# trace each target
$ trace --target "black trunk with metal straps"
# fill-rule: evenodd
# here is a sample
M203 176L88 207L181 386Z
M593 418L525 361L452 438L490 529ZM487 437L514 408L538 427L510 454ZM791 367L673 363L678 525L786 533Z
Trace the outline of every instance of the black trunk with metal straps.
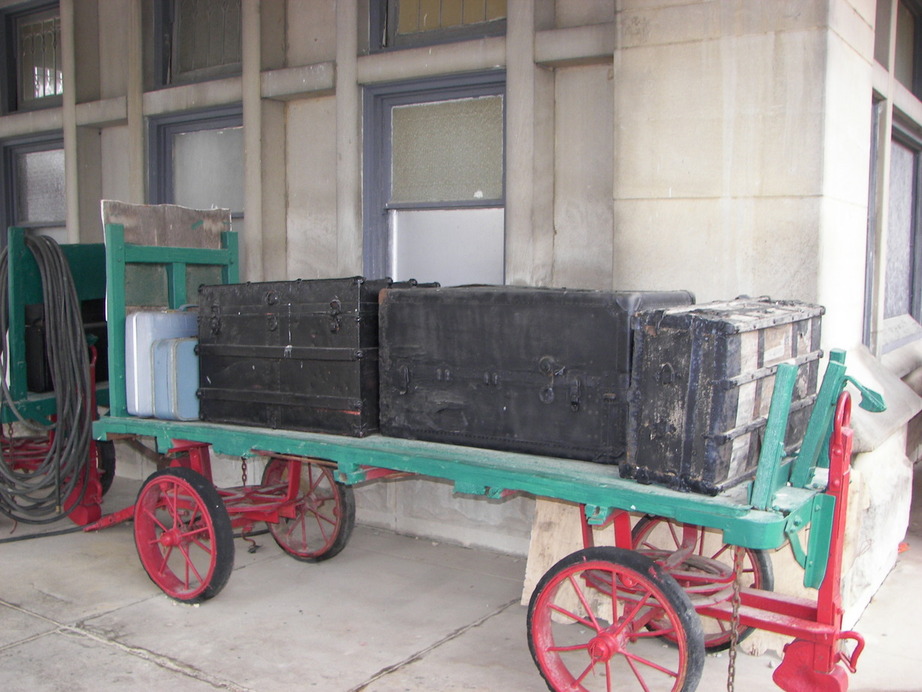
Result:
M616 462L624 454L631 355L630 317L639 310L691 304L694 296L685 291L651 292L620 292L497 286L467 286L424 291L388 290L380 307L381 345L381 429L386 435L609 463Z
M378 293L393 283L388 279L368 281L361 277L348 278L203 286L199 292L199 339L201 416L203 420L284 429L337 433L361 437L378 430Z

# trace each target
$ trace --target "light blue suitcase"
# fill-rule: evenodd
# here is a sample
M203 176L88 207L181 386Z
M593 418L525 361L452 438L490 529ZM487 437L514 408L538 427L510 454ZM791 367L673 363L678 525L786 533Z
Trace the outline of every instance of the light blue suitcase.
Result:
M197 337L155 340L152 349L154 387L154 414L156 418L168 420L199 420L199 400L197 396L199 381L198 355L196 353Z
M154 415L153 368L152 347L154 341L167 338L192 337L197 335L197 312L186 310L159 310L157 311L140 311L129 314L126 318L125 358L127 410L130 415L149 417Z

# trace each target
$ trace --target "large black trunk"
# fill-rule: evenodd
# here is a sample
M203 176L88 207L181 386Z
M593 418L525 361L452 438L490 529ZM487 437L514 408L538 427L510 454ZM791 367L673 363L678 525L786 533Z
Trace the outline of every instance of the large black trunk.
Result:
M755 476L778 364L787 361L799 365L786 438L786 447L795 448L802 442L817 387L822 307L796 302L741 299L644 313L636 318L636 328L628 454L620 469L621 476L712 495Z
M205 286L199 290L199 338L201 418L207 421L363 436L378 430L378 292L392 283L388 279L367 281L360 277L341 279L309 280Z
M388 290L381 303L381 430L387 435L611 463L623 456L626 440L627 404L631 359L630 317L639 310L693 303L693 295L684 291L654 292L615 292L509 287L456 287L424 291Z

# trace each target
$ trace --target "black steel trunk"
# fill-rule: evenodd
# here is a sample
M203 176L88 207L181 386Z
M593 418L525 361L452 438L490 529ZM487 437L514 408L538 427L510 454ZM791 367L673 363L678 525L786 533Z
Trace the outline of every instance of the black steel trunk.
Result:
M617 462L625 451L628 395L631 360L630 318L637 310L693 303L693 295L684 291L654 292L612 292L539 288L471 286L418 291L394 289L385 292L381 306L381 430L387 435L610 463Z
M753 478L757 466L778 363L788 361L800 366L785 441L789 450L801 445L817 386L822 307L791 301L739 299L684 308L644 312L635 319L635 344L628 454L620 468L621 476L711 495Z
M378 292L392 284L389 279L369 281L359 277L341 279L311 280L204 286L199 291L199 339L201 418L207 421L363 436L378 430Z

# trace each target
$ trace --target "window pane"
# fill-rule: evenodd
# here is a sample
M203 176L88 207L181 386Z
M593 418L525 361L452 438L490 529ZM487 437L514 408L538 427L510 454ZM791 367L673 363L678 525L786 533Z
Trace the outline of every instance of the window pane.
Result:
M888 318L910 313L912 288L911 259L915 198L915 164L917 153L894 140L892 145L890 172L889 224L887 229L885 305L884 317Z
M174 183L173 198L176 204L199 209L227 208L234 212L241 212L244 208L244 152L242 127L192 131L173 135L173 179Z
M475 25L506 18L506 0L398 0L398 33L403 35L420 32L433 31L455 27Z
M392 111L392 202L438 202L501 198L503 194L503 96L485 97L394 107Z
M17 56L19 68L19 98L22 104L27 104L46 97L63 94L63 80L59 57L60 43L60 20L56 13L45 12L24 17L17 22Z
M180 75L204 69L237 64L241 62L241 35L240 0L185 0L176 3L175 32L175 53L176 73Z
M877 2L875 25L875 31L874 54L875 60L882 65L887 66L889 49L889 27L888 23L889 11L889 4L884 2Z
M52 150L16 154L17 223L27 223L62 222L66 217L64 154L63 148Z
M916 30L914 14L901 1L898 6L894 74L897 80L909 89L913 89L913 84L915 49L915 34Z

